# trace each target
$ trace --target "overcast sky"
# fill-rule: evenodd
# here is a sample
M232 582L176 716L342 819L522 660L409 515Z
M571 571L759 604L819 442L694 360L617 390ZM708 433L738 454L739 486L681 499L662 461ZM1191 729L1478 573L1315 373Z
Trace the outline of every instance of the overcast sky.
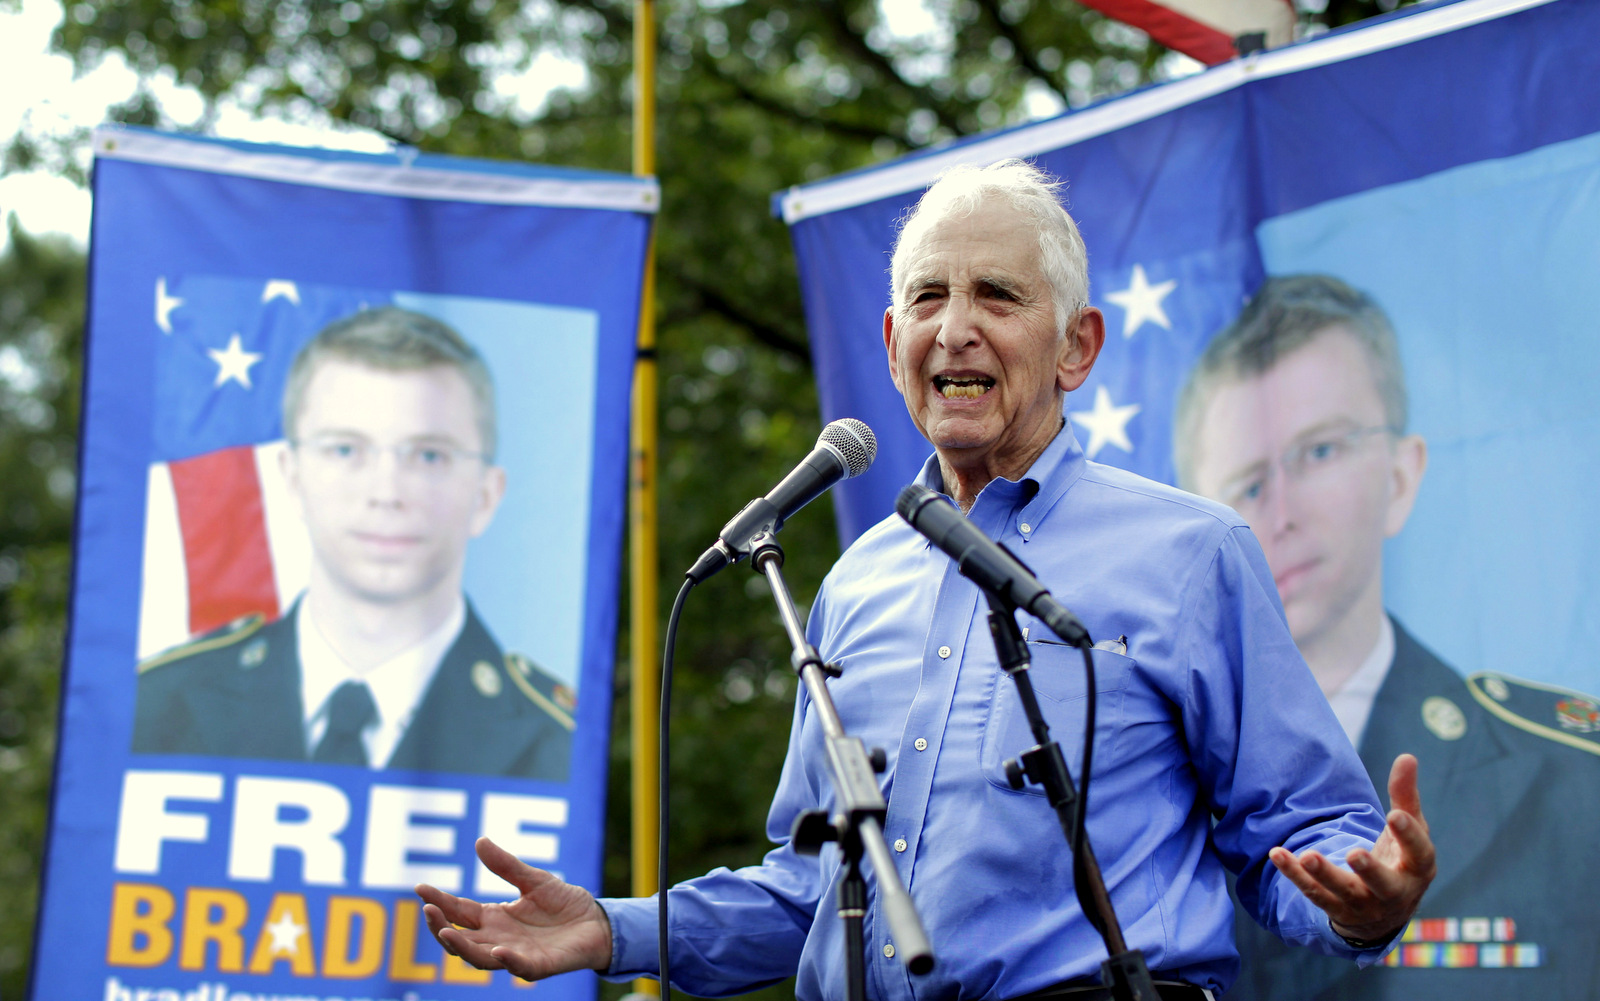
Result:
M48 53L50 35L63 18L61 0L22 0L18 13L0 12L0 145L11 138L26 121L34 132L62 133L103 123L107 108L132 96L138 81L119 55L108 59L96 70L75 81L69 57ZM29 233L64 232L84 246L88 238L90 202L87 192L66 180L43 171L0 177L0 218L14 213ZM386 140L375 133L344 127L338 130L276 119L257 119L236 108L222 107L214 134L253 141L380 151L389 148ZM586 76L582 65L549 53L540 56L526 73L497 80L495 89L515 97L520 110L535 111L553 88L582 86ZM192 89L178 86L170 75L152 84L168 113L181 124L199 118L204 104ZM0 224L0 241L4 241L4 226Z

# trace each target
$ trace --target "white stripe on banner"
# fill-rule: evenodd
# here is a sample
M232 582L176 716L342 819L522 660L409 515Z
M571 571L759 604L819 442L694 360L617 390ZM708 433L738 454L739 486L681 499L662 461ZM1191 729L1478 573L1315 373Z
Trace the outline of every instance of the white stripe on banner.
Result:
M174 484L167 462L152 463L148 478L137 656L141 661L190 640L190 585L205 591L206 581L189 581L184 543ZM280 440L254 446L254 458L261 490L261 501L271 562L270 572L276 585L279 609L286 613L305 588L309 578L311 553L305 526L291 496L281 467L287 443Z
M189 608L187 570L174 488L168 465L164 462L152 463L148 473L137 657L141 661L189 639Z
M287 442L281 440L258 445L255 449L256 466L261 487L263 514L280 609L285 615L308 583L311 561L311 549L305 525L298 512L283 474L282 462L288 447Z
M416 198L497 204L602 209L655 213L659 203L659 186L654 178L603 180L524 176L436 169L347 159L318 160L310 157L241 149L211 141L186 139L115 128L96 129L93 144L95 156L334 189Z
M1241 58L1188 78L1115 99L1099 106L939 153L829 181L792 188L782 196L783 218L787 224L927 187L944 170L963 163L985 164L1011 157L1029 157L1060 148L1137 123L1230 90L1249 82L1344 61L1546 5L1556 0L1465 0L1449 5L1351 31L1332 34L1284 48Z

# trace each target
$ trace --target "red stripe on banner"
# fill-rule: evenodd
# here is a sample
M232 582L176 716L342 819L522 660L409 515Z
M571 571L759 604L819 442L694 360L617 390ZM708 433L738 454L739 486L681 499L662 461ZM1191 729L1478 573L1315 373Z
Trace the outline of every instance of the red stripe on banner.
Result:
M247 614L260 613L271 619L278 618L279 610L254 447L240 446L170 463L188 578L190 634L205 633Z
M1152 0L1081 0L1085 5L1142 30L1161 45L1188 55L1208 65L1216 65L1231 60L1236 54L1233 39L1221 31L1179 13Z

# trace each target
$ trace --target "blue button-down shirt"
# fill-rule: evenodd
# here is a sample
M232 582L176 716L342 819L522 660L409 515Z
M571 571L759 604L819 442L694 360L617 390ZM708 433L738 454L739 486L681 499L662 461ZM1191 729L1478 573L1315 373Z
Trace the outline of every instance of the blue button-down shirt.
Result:
M1236 871L1242 903L1284 939L1369 964L1383 951L1354 952L1331 931L1326 917L1267 861L1270 847L1317 848L1338 862L1355 845L1370 847L1383 825L1372 784L1292 642L1268 567L1253 535L1231 510L1114 468L1089 463L1066 428L1019 481L993 480L978 497L968 517L1019 555L1100 641L1125 638L1125 653L1096 649L1097 722L1087 830L1125 935L1153 970L1222 991L1239 970L1223 867ZM1074 978L1095 978L1106 952L1073 893L1070 852L1039 787L1011 790L1002 763L1033 744L1013 683L998 666L979 589L897 516L862 535L831 570L812 609L808 633L824 657L843 668L828 684L846 730L887 752L885 833L901 877L917 905L937 955L933 973L913 978L892 953L892 934L872 887L865 923L868 996L881 999L1008 998ZM767 830L779 846L758 867L713 872L671 890L673 982L691 993L720 997L798 974L798 998L845 998L842 925L835 912L840 855L800 856L786 845L795 815L834 803L822 731L803 689ZM1076 778L1080 776L1085 680L1080 655L1025 615L1035 691ZM614 944L612 975L657 971L654 901L606 900ZM941 489L938 461L928 460L921 482Z

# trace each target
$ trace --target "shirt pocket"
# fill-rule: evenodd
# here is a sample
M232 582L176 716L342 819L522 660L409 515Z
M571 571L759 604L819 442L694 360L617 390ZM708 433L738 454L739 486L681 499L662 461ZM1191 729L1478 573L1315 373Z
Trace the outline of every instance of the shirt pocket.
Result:
M1032 660L1028 674L1052 740L1059 743L1071 769L1074 786L1081 782L1080 768L1087 684L1080 650L1058 642L1031 640L1026 644ZM981 745L981 766L987 781L1006 790L1012 789L1004 773L1004 761L1017 757L1035 743L1014 681L1001 670L990 705ZM1125 692L1136 663L1132 658L1096 648L1091 653L1095 671L1097 752L1117 726L1121 711L1121 693ZM1043 787L1029 782L1023 790L1043 797Z

